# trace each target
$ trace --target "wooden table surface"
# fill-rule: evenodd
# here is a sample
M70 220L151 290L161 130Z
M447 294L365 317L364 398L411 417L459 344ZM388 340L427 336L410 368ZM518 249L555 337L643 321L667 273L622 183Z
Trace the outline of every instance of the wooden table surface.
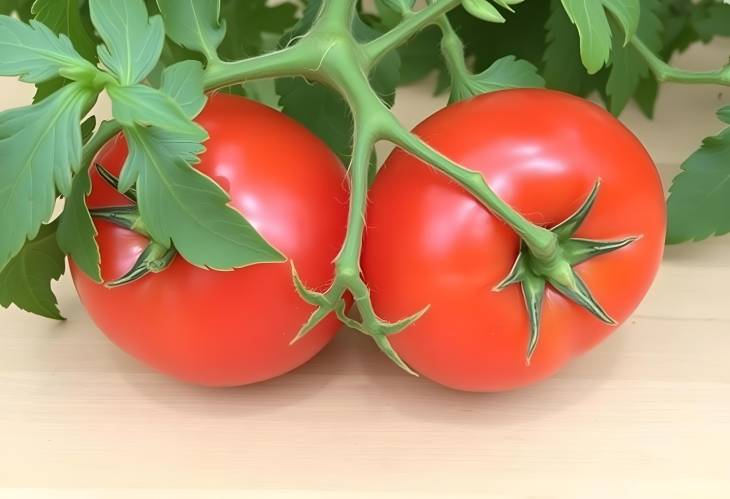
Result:
M371 498L402 497L588 498L611 497L726 499L730 497L730 237L668 249L657 282L635 315L611 338L546 382L517 392L481 395L460 393L403 374L382 357L368 340L345 331L313 361L290 375L259 385L217 391L183 385L148 370L113 346L90 322L66 278L56 287L67 323L56 324L15 310L0 310L0 498L62 497L67 498ZM668 178L704 136L720 130L713 111L730 101L730 91L708 87L665 86L654 124L631 109L621 118L641 137ZM398 113L410 124L438 105L422 86L405 90L399 99ZM730 43L693 49L675 62L686 67L714 67L727 59ZM0 110L26 101L33 91L9 80L0 80Z

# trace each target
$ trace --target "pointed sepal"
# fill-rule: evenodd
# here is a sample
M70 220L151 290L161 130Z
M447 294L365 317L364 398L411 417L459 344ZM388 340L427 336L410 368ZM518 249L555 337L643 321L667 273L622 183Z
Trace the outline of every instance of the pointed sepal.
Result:
M124 196L131 201L135 203L137 202L137 193L135 188L133 187L128 190L124 192L119 191L119 178L114 175L102 165L98 163L95 163L95 167L101 178L109 185L119 192Z
M89 210L90 215L95 219L104 220L122 228L133 231L145 236L149 236L143 225L139 211L136 206L117 206L115 207L97 208Z
M139 280L151 273L160 273L169 267L177 254L175 248L167 248L155 242L150 242L140 255L131 269L120 278L105 283L106 288L113 288L122 286Z
M576 212L552 229L561 241L569 239L583 223L590 212L595 202L601 186L601 181L599 178L595 183L591 191L586 199Z
M513 284L520 282L524 279L525 275L529 270L527 267L526 262L525 252L521 250L518 255L510 271L505 278L496 285L493 289L493 291L498 292Z
M547 278L551 285L563 295L588 311L600 320L607 324L616 325L616 321L607 313L594 297L583 280L577 273L573 272L573 282L569 285Z
M631 244L640 238L638 237L630 237L613 241L602 241L576 238L566 241L563 245L564 256L571 265L576 265L591 258L618 250Z
M538 344L541 322L542 311L546 284L544 279L533 274L528 270L523 280L521 286L524 300L528 316L529 326L529 334L527 350L527 360L528 366Z

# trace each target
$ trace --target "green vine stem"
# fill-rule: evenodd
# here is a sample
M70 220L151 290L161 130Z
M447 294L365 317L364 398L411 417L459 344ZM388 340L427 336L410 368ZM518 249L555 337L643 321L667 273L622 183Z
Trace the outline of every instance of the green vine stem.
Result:
M713 84L730 86L730 63L719 70L697 72L676 68L665 62L643 43L638 37L634 36L630 42L645 60L656 77L661 82L673 82L691 84Z

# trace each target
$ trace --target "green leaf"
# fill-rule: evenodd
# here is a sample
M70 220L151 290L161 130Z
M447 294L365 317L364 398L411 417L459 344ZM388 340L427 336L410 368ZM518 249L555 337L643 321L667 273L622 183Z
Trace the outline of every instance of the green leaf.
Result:
M52 319L63 320L57 305L57 300L51 288L51 280L58 280L65 270L65 258L56 241L56 222L47 225L43 225L34 239L25 243L21 250L0 272L0 306L6 308L13 304L23 310Z
M66 198L63 211L59 219L57 238L59 247L66 254L92 279L97 282L102 282L100 267L100 258L99 249L95 239L97 232L86 204L86 197L91 193L91 182L89 176L89 164L84 167L74 178L70 195Z
M562 0L563 7L571 20L577 28L580 38L580 46L581 60L590 74L594 74L604 66L609 60L612 41L612 35L607 16L607 10L615 17L624 32L624 44L627 44L638 28L640 13L639 0Z
M618 26L615 31L616 36L613 40L613 47L611 69L606 88L606 92L609 98L609 109L614 115L619 115L630 99L636 92L641 79L649 76L649 68L645 60L632 45L623 46L618 39L621 30ZM641 0L641 14L640 21L637 31L637 35L653 52L657 53L662 49L661 23L655 12L659 6L659 0Z
M188 49L204 54L208 60L218 60L217 49L226 35L226 23L220 21L220 0L156 0L163 17L167 35L178 44Z
M169 95L161 91L145 85L138 84L127 86L112 86L106 89L112 102L112 115L122 126L133 127L137 125L158 127L169 131L195 135L200 130L199 126L191 122L189 117L178 103ZM121 182L126 187L121 190L127 190L131 185ZM201 134L204 139L207 135ZM190 102L185 104L190 107Z
M399 49L399 53L402 64L400 74L400 85L406 85L421 80L434 70L444 74L446 70L443 59L440 54L440 49L441 31L435 26L431 26L422 31L417 34L408 42Z
M98 46L98 54L101 61L117 78L122 85L132 85L140 82L152 71L160 57L164 41L164 29L161 17L157 16L149 18L144 2L140 0L90 0L91 18L105 45Z
M715 36L730 36L730 4L726 3L722 4L718 3L717 4L709 5L701 18L697 19L693 24L698 34L703 40L708 41Z
M561 4L559 0L551 0L551 13L546 25L546 41L547 45L544 54L544 76L548 87L579 95L585 95L589 77L580 62L580 38L571 21Z
M84 26L82 22L79 0L35 0L32 6L32 13L35 19L43 23L57 34L63 34L67 35L78 52L86 59L92 61L96 61L96 45Z
M693 153L681 166L682 172L673 180L668 201L668 229L667 242L671 244L692 240L701 240L713 235L721 235L730 232L730 128L726 128L716 136L705 138L700 149ZM718 111L718 117L730 125L730 105Z
M497 23L504 23L505 19L493 5L486 0L463 0L462 4L465 10L475 17L476 17L485 21Z
M52 79L65 71L96 71L91 64L82 57L74 48L70 40L64 35L56 35L45 25L34 20L30 20L30 25L15 19L0 14L0 76L19 76L22 82L37 83Z
M0 0L0 14L7 15L16 14L21 21L26 22L32 17L31 12L31 7L34 0Z
M172 244L189 263L202 267L224 270L258 263L283 261L282 255L268 244L241 214L229 205L230 198L216 183L189 165L202 150L199 141L204 138L204 130L198 137L176 134L157 128L131 127L124 130L130 150L124 169L133 172L137 178L137 193L140 212L146 228L154 240L168 247Z
M91 192L91 184L89 173L90 163L83 165L82 169L74 177L71 192L65 199L64 209L59 218L57 237L59 247L92 279L97 282L101 282L102 278L100 270L100 255L98 246L95 239L97 232L86 204L86 198ZM93 132L94 121L93 117L82 123L82 133L85 125L90 137ZM106 135L106 128L115 129L118 127L107 121L100 125L98 133Z
M188 118L192 119L200 113L206 103L207 99L204 93L204 76L202 64L197 61L184 61L168 67L163 71L160 91L172 98L180 107Z
M338 93L322 85L310 83L300 79L287 78L276 81L276 89L280 97L279 103L284 113L301 123L326 143L331 150L341 158L346 163L350 157L353 128L353 123L348 106Z
M455 102L488 92L512 88L521 88L525 87L538 88L544 86L544 81L533 65L526 61L518 60L513 56L506 56L496 61L486 70L476 75L472 75L461 81L456 81L452 87L451 102Z
M221 0L221 14L229 26L236 26L236 29L229 30L218 51L221 56L229 61L257 55L267 50L267 36L278 38L296 24L298 7L288 2L276 2L276 5L269 5L266 0Z
M0 114L0 206L0 270L21 249L26 240L35 237L42 223L51 217L56 198L56 187L64 196L71 193L72 172L78 172L81 166L82 137L79 123L83 111L93 94L79 83L71 83L41 102L31 106L5 111Z

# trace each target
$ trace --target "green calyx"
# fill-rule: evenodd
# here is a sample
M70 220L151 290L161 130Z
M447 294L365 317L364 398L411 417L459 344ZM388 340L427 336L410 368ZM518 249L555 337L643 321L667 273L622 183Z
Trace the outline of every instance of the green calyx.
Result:
M168 247L153 240L150 241L128 272L116 280L105 282L104 285L109 288L119 287L137 281L151 273L159 273L168 268L178 253L174 247ZM145 228L137 206L137 190L133 188L122 193L128 199L135 204L131 205L101 208L88 210L93 218L106 221L123 228L137 233L150 239L149 233ZM119 186L119 179L102 165L97 163L95 166L101 178L109 185L118 190Z
M167 248L158 243L151 241L145 248L136 261L130 270L121 277L115 280L106 282L105 287L110 288L119 287L137 281L151 273L159 273L167 269L174 259L177 254L174 248Z
M585 309L601 321L610 325L616 325L616 322L597 301L584 281L573 267L587 260L625 247L637 240L637 236L607 241L578 238L572 237L583 223L593 207L600 188L600 179L594 186L590 194L578 210L564 221L552 228L551 232L557 236L557 244L554 251L549 255L535 255L524 243L509 274L493 290L500 291L513 284L520 284L528 316L529 326L529 335L527 347L527 362L529 363L537 347L539 338L542 307L546 288L548 284L560 294Z

